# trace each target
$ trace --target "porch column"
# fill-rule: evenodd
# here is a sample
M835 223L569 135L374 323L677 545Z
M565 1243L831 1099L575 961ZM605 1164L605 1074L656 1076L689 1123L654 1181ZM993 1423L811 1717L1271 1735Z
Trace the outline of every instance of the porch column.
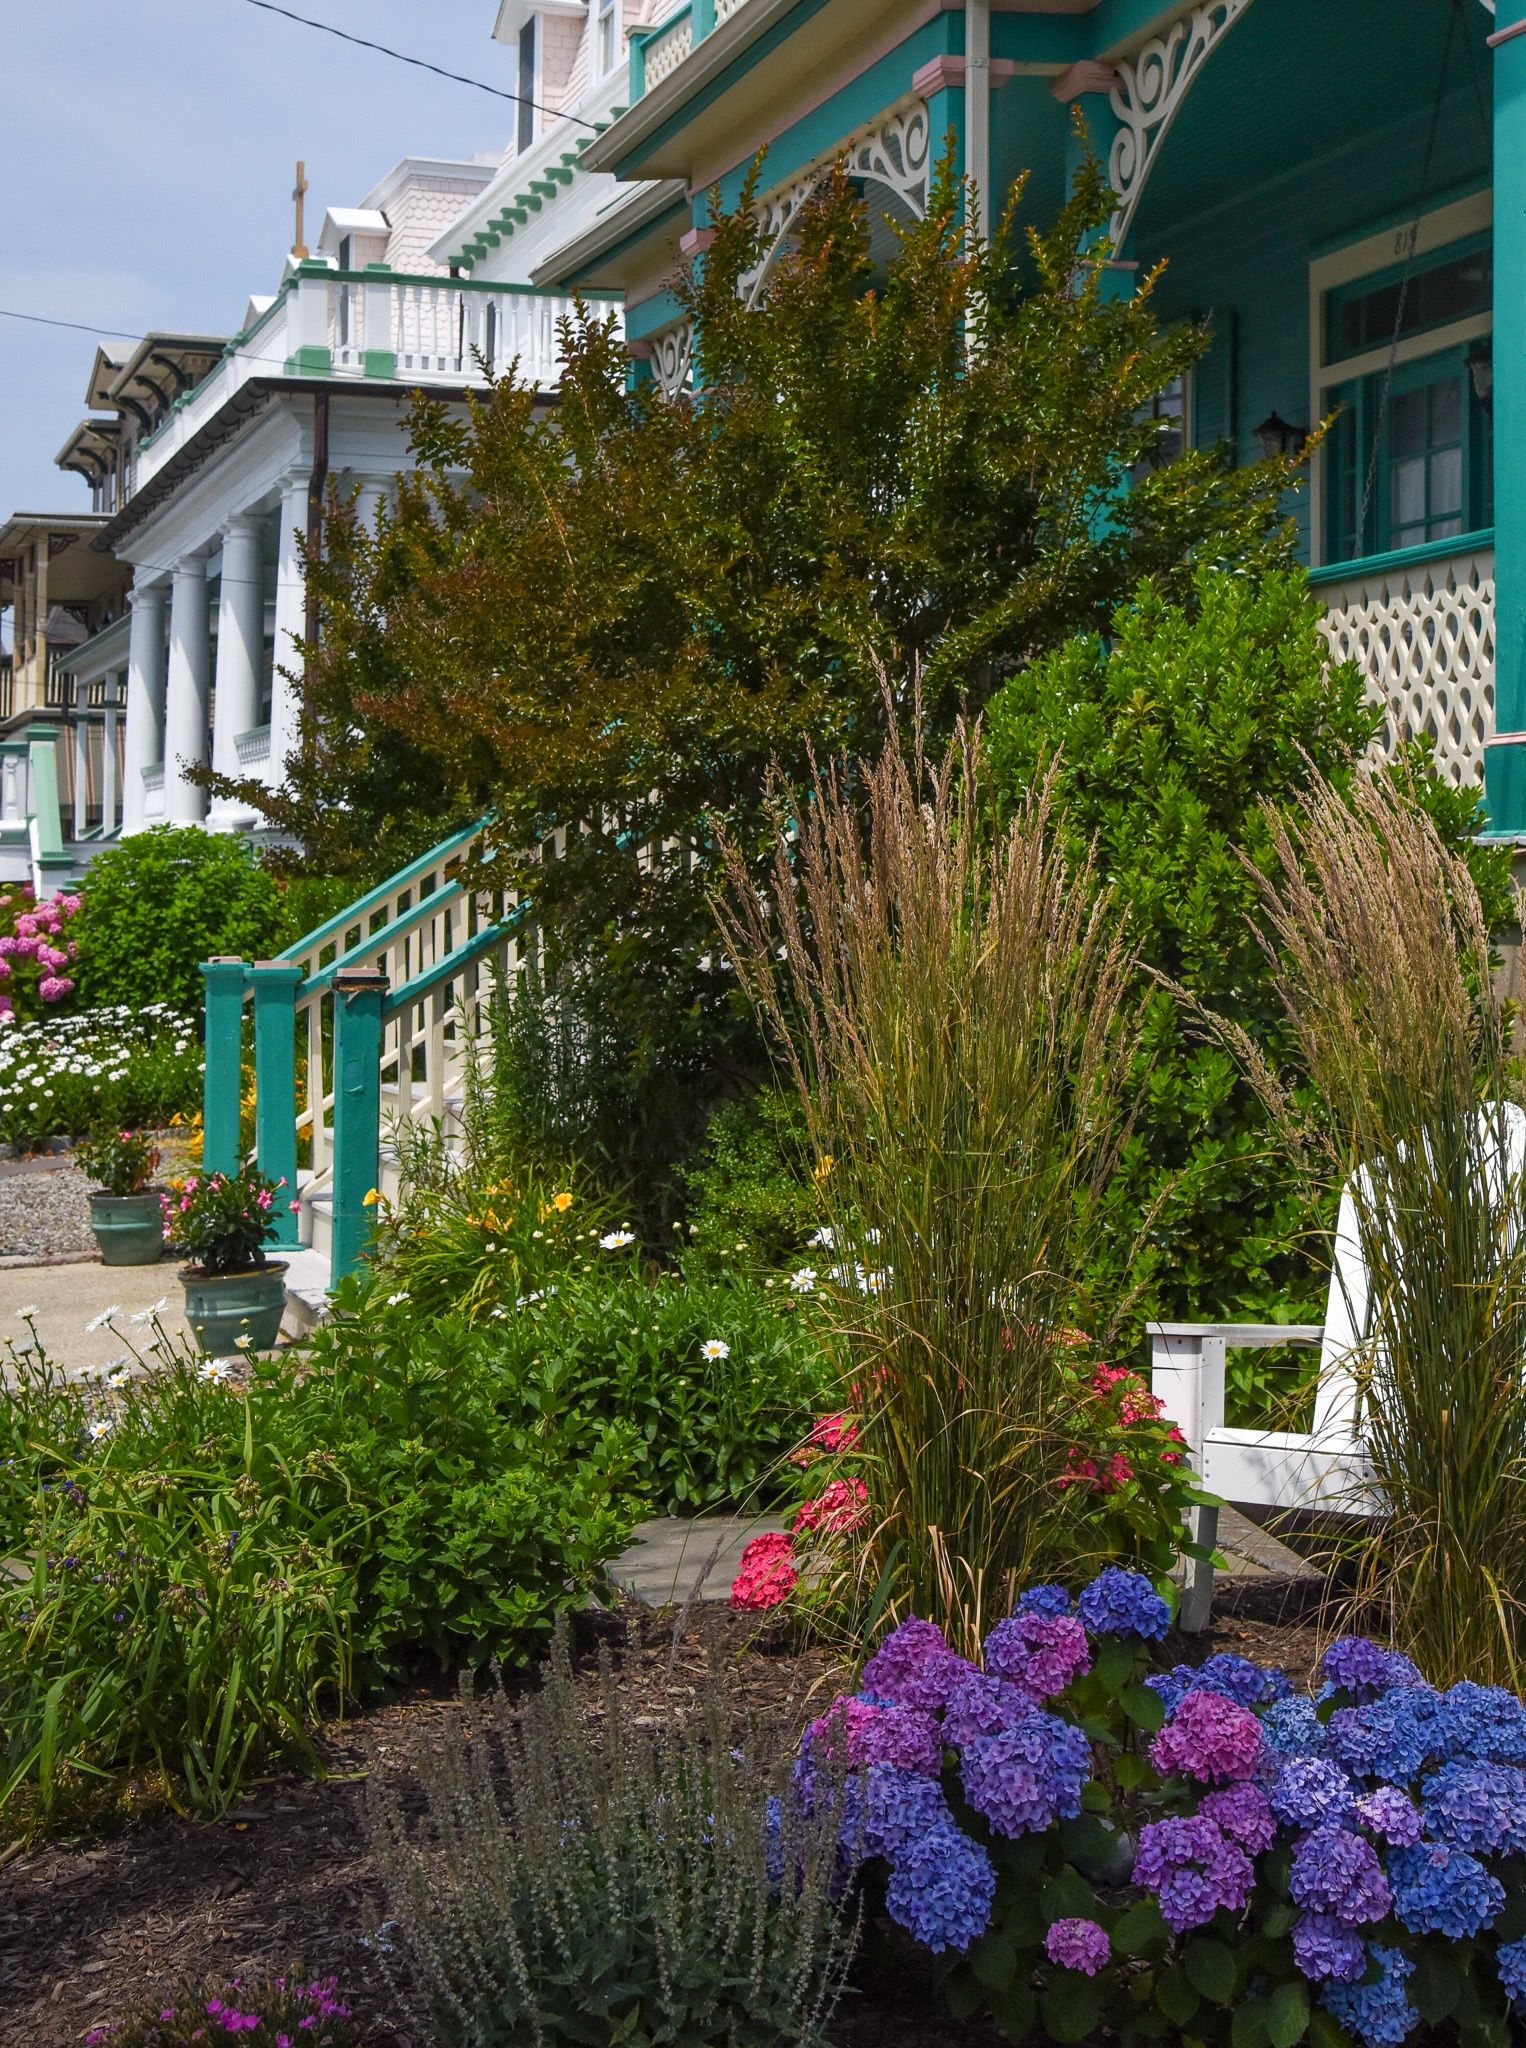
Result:
M168 586L162 581L135 585L130 594L131 611L123 783L123 835L143 829L145 821L144 770L156 767L163 761L164 714L166 673L165 612Z
M1513 4L1499 7L1500 30L1494 38L1494 206L1493 429L1495 450L1496 618L1496 735L1485 751L1485 794L1491 832L1526 833L1526 469L1514 458L1526 439L1526 35L1512 19L1523 11Z
M234 780L241 772L235 740L259 725L264 615L262 543L263 520L256 514L241 514L227 522L222 531L222 565L216 671L216 712L212 764L217 773ZM209 820L212 830L242 832L256 821L251 807L224 796L212 798Z
M174 825L201 824L206 814L207 792L186 779L185 767L207 763L209 750L210 641L206 558L201 555L186 555L174 565L165 720L165 818Z
M119 685L125 685L125 678L112 674L106 679L105 706L102 733L101 800L102 806L102 835L109 838L117 828L118 776L118 713L116 707Z
M367 533L374 535L377 529L380 512L387 502L388 494L387 482L376 479L361 481L358 491L356 509L359 522Z
M301 543L307 538L309 475L305 471L289 476L282 484L275 621L275 648L268 780L279 782L287 755L296 745L301 686L289 677L302 677L303 661L299 644L305 632L306 592Z
M77 841L83 838L88 828L89 764L91 722L84 714L84 707L78 700L80 693L77 689L75 715L73 727L74 754L73 765L73 836Z

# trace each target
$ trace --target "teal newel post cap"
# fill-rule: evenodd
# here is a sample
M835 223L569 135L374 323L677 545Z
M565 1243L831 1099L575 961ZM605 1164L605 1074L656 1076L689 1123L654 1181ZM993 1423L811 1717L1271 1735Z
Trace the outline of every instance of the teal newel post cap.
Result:
M1490 831L1507 836L1526 832L1526 466L1513 459L1526 433L1526 35L1506 33L1496 38L1493 54L1494 184L1493 436L1495 451L1495 734L1485 751L1485 791ZM1518 15L1522 10L1514 6L1500 14Z
M241 1076L242 1013L246 984L246 963L239 957L221 956L202 964L205 987L203 1142L203 1171L234 1174L238 1171Z
M256 1151L260 1173L285 1184L277 1201L277 1226L272 1242L277 1247L294 1248L300 1243L299 1218L293 1207L298 1191L295 1066L295 993L305 971L294 963L261 960L248 968L248 980L253 993L256 1093Z
M389 988L388 977L378 969L340 968L333 977L334 1012L333 1203L331 1258L331 1285L358 1269L371 1228L371 1213L365 1202L379 1178L380 1070L384 1002Z

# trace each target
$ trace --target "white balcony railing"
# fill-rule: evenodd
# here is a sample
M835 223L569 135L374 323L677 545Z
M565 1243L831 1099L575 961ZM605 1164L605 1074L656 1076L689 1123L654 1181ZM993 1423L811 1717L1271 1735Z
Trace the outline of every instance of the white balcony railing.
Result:
M276 376L325 377L360 382L379 379L423 386L482 383L485 369L501 377L517 359L519 377L541 389L555 388L563 371L557 324L576 310L572 296L558 292L448 278L328 271L313 263L288 280L275 302L246 333L235 338L206 379L180 400L165 421L136 450L134 489L140 491L251 378ZM585 300L598 302L600 293L584 293Z
M1495 731L1495 605L1493 536L1491 531L1316 572L1312 579L1326 613L1322 628L1334 659L1355 661L1367 675L1370 696L1385 707L1385 723L1377 744L1389 755L1412 736L1433 741L1438 769L1458 786L1475 786L1482 781L1484 747Z

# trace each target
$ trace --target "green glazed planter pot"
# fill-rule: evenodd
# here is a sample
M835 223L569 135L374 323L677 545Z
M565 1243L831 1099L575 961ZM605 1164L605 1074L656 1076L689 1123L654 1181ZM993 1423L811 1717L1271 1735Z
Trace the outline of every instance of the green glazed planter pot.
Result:
M215 1357L234 1357L245 1351L267 1350L275 1344L285 1306L285 1262L273 1262L262 1269L229 1275L207 1275L187 1267L179 1271L185 1295L185 1315L203 1354ZM248 1338L247 1346L239 1344L239 1338Z
M132 1266L158 1263L163 1251L163 1215L158 1194L152 1191L119 1196L96 1193L90 1195L91 1226L105 1266Z

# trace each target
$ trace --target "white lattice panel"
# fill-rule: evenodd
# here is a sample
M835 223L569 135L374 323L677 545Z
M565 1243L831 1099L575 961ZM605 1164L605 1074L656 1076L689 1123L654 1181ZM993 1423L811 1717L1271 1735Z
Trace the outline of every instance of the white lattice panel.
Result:
M1433 741L1438 769L1459 787L1481 783L1484 747L1495 728L1495 611L1494 550L1489 546L1366 577L1358 575L1321 591L1327 607L1322 629L1334 659L1355 661L1367 674L1371 698L1385 706L1387 716L1376 745L1387 755L1412 736Z
M644 71L646 90L651 90L678 67L690 53L692 46L692 12L686 12L668 31L648 43L645 50Z

